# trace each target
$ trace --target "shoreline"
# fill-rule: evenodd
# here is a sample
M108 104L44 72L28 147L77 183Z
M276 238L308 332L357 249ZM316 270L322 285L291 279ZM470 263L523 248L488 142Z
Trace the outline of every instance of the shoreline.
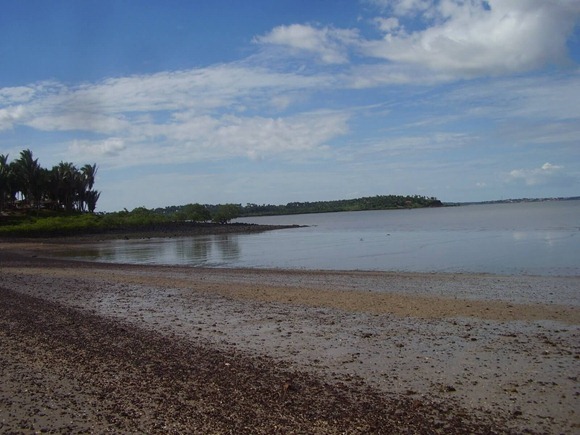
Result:
M476 305L485 302L496 302L521 305L549 306L548 310L553 311L559 307L566 311L571 308L580 308L580 275L502 275L489 273L465 272L421 272L403 271L296 269L272 268L214 267L181 265L104 262L64 257L60 253L85 244L87 240L74 238L4 240L0 238L0 256L3 250L21 258L39 258L64 265L78 264L88 268L101 266L113 269L146 270L150 269L169 270L182 270L226 276L236 279L236 275L243 275L246 282L252 274L256 276L255 284L262 284L267 276L267 284L275 286L281 282L284 286L292 286L293 276L299 276L299 287L312 287L319 291L327 290L327 288L349 290L355 289L385 294L398 293L404 296L431 297L455 300L473 301ZM383 284L391 279L398 281L396 291ZM510 310L502 316L505 320L510 318ZM87 243L99 242L90 238ZM349 280L355 280L356 284L352 285Z
M344 385L346 396L368 391L374 405L389 410L388 400L400 400L409 408L416 400L429 420L435 413L450 434L452 426L477 422L481 430L465 427L454 432L518 433L527 430L550 433L575 433L580 427L580 420L575 407L580 391L577 376L580 354L580 308L575 304L533 303L509 300L472 300L466 288L480 291L495 286L508 294L526 286L536 286L539 293L551 282L556 288L566 282L577 290L579 278L522 277L452 274L408 274L369 272L284 271L278 270L189 268L178 266L148 266L79 262L50 258L50 249L32 250L34 244L0 244L0 293L23 301L28 314L25 322L1 336L15 345L26 322L36 322L27 306L44 303L73 314L76 325L93 319L148 334L158 334L166 343L183 342L226 354L235 361L247 358L265 358L270 366L285 367L310 379L305 384ZM25 410L43 404L19 394L12 394ZM3 379L14 371L16 360L2 359ZM315 429L320 433L333 433L338 428L326 421ZM215 421L225 421L233 410L216 411ZM134 417L112 413L127 425L137 424ZM303 411L313 404L314 397L301 396ZM269 376L262 368L245 376ZM42 324L49 335L54 326L48 319ZM288 420L286 429L299 428L297 420ZM43 379L57 375L44 367ZM107 337L96 333L95 339L107 344ZM356 433L358 424L341 426ZM81 387L78 400L90 393ZM443 405L450 417L438 415ZM27 338L37 341L38 331ZM250 401L253 392L241 396ZM417 432L425 432L433 420ZM4 390L0 402L7 401ZM348 410L357 408L350 402Z
M48 253L34 249L23 256L24 261L28 258L32 263L25 267L12 269L23 275L33 276L45 273L55 279L81 278L94 279L97 275L102 282L120 283L139 286L153 285L165 288L187 288L199 290L200 285L205 290L231 299L277 303L291 303L312 307L326 307L354 313L389 314L401 317L411 316L426 319L440 319L460 317L474 317L482 320L503 321L552 321L570 325L580 324L580 297L576 297L576 303L567 305L553 301L533 302L517 295L516 289L535 287L545 289L548 284L566 286L572 291L580 287L580 277L508 276L478 274L354 271L192 267L177 265L147 265L97 262L53 257ZM501 299L469 297L483 287L511 287L513 292ZM35 267L33 263L41 263L42 267ZM0 270L3 264L0 253Z

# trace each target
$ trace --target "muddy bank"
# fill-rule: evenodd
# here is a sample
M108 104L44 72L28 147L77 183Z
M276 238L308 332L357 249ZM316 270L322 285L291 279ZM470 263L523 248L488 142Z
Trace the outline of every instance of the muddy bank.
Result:
M188 427L207 432L284 433L289 431L315 433L501 433L535 431L542 433L577 433L580 427L577 406L580 390L577 377L580 355L579 304L535 303L505 300L477 300L461 297L497 284L491 276L197 269L172 267L108 265L43 258L43 251L18 252L4 243L0 248L2 311L0 336L5 353L1 358L1 429L39 424L60 431L65 420L77 430L142 432L159 431L163 424L178 433ZM505 295L527 285L540 294L547 284L576 286L580 278L571 278L497 277ZM428 293L429 287L455 287L455 293Z

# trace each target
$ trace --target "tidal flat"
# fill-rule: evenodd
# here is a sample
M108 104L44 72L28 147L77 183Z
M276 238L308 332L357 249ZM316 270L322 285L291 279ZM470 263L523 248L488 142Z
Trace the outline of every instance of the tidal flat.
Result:
M0 339L3 351L0 360L0 432L106 432L305 433L577 433L580 428L578 409L580 353L580 304L559 304L557 300L527 301L520 294L547 294L554 287L573 295L580 287L580 277L497 276L493 275L190 268L185 266L150 266L94 263L53 258L45 243L32 242L0 244ZM491 287L499 297L474 297Z

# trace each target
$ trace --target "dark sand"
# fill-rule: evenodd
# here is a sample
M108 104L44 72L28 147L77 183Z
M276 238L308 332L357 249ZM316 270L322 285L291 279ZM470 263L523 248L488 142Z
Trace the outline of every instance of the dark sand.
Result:
M580 303L580 277L504 277L488 275L277 271L117 265L77 262L50 258L50 252L61 244L0 242L0 433L82 433L463 433L579 433Z

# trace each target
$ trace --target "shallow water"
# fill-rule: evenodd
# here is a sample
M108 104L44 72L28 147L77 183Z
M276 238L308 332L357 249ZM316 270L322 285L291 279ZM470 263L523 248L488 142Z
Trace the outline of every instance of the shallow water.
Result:
M580 201L552 201L529 203L477 205L431 209L353 212L248 218L238 221L262 224L288 224L309 225L307 227L248 234L211 235L166 239L106 241L90 246L83 250L70 252L70 256L101 261L146 264L175 264L212 267L235 267L432 272L473 272L515 275L580 275Z

